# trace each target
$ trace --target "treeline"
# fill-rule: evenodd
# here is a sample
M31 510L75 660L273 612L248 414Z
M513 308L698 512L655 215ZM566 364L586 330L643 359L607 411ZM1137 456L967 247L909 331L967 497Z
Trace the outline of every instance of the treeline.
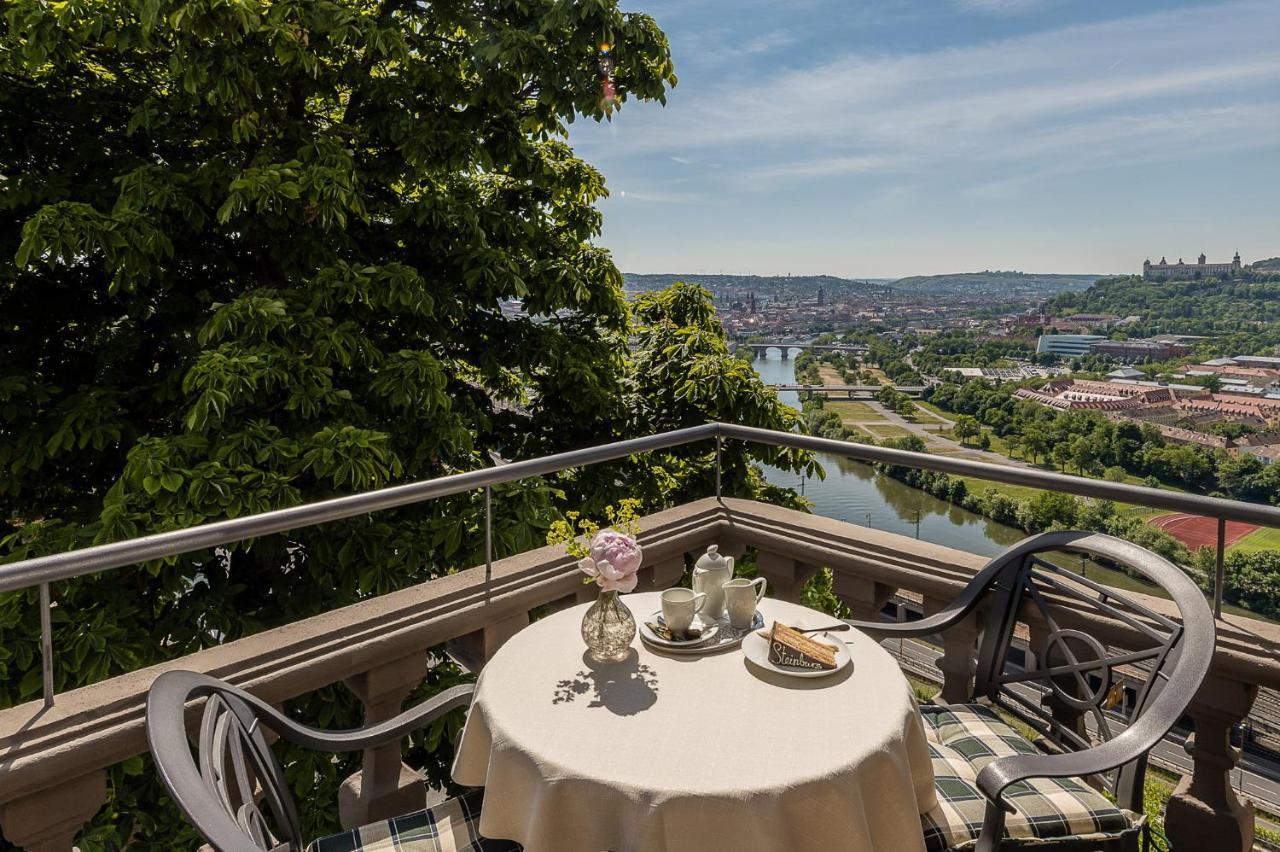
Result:
M1216 556L1208 546L1193 553L1168 533L1144 522L1141 518L1121 513L1113 501L1082 498L1060 492L1040 491L1028 499L1018 499L996 488L969 489L965 481L942 472L890 465L876 465L883 473L950 503L1031 534L1049 530L1080 529L1105 533L1136 543L1183 567L1208 592L1211 588ZM1225 601L1270 619L1280 618L1280 551L1238 552L1227 554ZM812 435L875 444L874 440L844 428L838 414L825 408L822 400L811 400L804 405L803 422ZM1139 429L1136 437L1127 427L1114 433L1102 453L1113 453L1113 461L1121 457L1138 437L1152 445L1144 451L1182 448L1166 446L1158 432ZM914 452L926 452L924 441L915 435L878 443ZM1118 464L1107 470L1108 478L1124 478L1124 470ZM1280 465L1272 465L1268 475L1280 474ZM1274 487L1269 495L1274 502L1276 494ZM1128 427L1133 424L1108 424Z
M1232 552L1227 555L1224 564L1225 572L1224 601L1242 607L1271 619L1280 618L1280 551L1270 550L1251 552ZM1215 555L1210 548L1201 548L1196 558L1202 572L1212 576Z
M1059 294L1047 303L1046 312L1058 316L1079 312L1141 317L1138 322L1125 329L1130 335L1140 336L1158 333L1233 335L1230 339L1213 341L1217 345L1244 347L1241 351L1258 352L1280 343L1280 272L1246 273L1239 278L1178 281L1145 281L1135 275L1101 279L1084 292Z
M1048 461L1064 470L1121 480L1130 475L1144 479L1146 484L1156 487L1165 484L1199 493L1261 503L1280 503L1280 465L1266 465L1256 456L1193 445L1168 443L1154 426L1127 421L1111 421L1094 411L1056 411L1013 396L1016 386L973 380L962 383L944 382L926 390L926 399L943 410L973 417L1003 440L1009 451L1035 463Z
M1015 499L996 489L969 490L964 480L951 477L944 473L896 466L879 465L883 472L907 484L925 491L938 498L1031 534L1049 530L1076 529L1105 533L1138 544L1180 566L1208 593L1212 591L1216 554L1212 548L1203 547L1193 554L1177 539L1137 517L1121 514L1113 501L1081 498L1059 492L1041 491L1029 499ZM1225 560L1224 601L1271 620L1280 619L1280 550L1246 552L1238 551L1228 553ZM923 442L916 436L885 442L887 446L924 452ZM1119 565L1110 565L1140 580L1146 578Z
M1192 556L1184 545L1164 531L1143 523L1139 518L1120 514L1113 501L1086 499L1056 491L1040 491L1028 499L1016 499L994 488L970 491L963 479L954 478L945 473L890 465L879 465L886 474L937 497L1006 525L1017 527L1031 534L1055 529L1080 529L1105 533L1134 542L1178 564L1189 565ZM917 435L886 442L888 446L923 453L926 446Z
M811 354L807 352L801 352L796 356L794 366L795 382L805 384L822 384L818 360Z
M944 367L994 367L1001 366L1013 359L1025 361L1037 359L1034 345L1019 339L980 338L968 331L945 331L919 340L920 350L912 353L912 359L917 371L929 375L944 375Z

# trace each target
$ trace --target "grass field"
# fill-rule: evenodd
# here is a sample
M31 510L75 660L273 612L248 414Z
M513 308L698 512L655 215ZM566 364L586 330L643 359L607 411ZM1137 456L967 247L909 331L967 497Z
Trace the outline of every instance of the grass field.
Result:
M987 490L992 490L1005 495L1015 500L1028 500L1040 493L1038 489L998 482L979 479L972 477L952 477L963 480L968 491L975 494Z
M837 413L846 424L853 422L866 421L885 421L882 412L867 403L854 400L835 400L826 402L826 408Z
M892 424L886 424L882 425L873 425L864 427L878 438L893 439L905 437L911 434L910 431L900 426Z
M1280 550L1280 529L1263 527L1240 540L1229 550L1243 552L1254 552L1266 550Z
M927 417L931 416L936 420L948 422L952 422L956 416L944 412L936 406L928 402L921 400L915 400L916 407L921 410L922 415Z

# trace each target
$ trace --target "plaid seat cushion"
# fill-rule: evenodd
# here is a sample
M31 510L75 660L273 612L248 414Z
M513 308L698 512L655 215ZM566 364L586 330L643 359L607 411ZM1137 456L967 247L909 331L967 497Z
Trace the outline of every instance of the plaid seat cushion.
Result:
M513 841L481 838L478 829L483 790L478 789L430 808L316 840L307 847L307 852L521 852L522 847Z
M983 705L953 705L944 707L922 706L939 804L921 817L927 852L973 849L981 830L986 801L976 784L977 773L991 760L1008 755L1039 753L1035 747L1008 725L993 711ZM1099 841L1140 827L1143 817L1118 808L1091 788L1073 779L1033 779L1011 785L1003 794L1015 812L1005 815L1005 845L1024 846L1071 839Z
M993 758L1017 754L1039 754L1038 749L1001 719L992 708L978 704L940 706L926 705L920 708L924 720L927 737L935 743L957 752L971 764L975 773L982 770Z

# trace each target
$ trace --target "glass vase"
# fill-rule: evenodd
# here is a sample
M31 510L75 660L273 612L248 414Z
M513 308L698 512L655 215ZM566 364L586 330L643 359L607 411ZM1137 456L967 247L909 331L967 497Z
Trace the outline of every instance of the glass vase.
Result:
M620 601L618 591L604 591L585 613L581 626L581 635L593 659L599 662L618 662L627 658L637 631L635 620L629 609Z

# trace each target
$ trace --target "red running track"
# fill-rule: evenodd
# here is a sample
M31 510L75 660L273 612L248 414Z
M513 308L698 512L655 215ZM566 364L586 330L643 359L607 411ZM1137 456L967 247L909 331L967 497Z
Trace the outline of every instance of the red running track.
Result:
M1158 516L1149 520L1150 524L1171 534L1193 551L1204 545L1216 549L1217 539L1217 520L1209 517L1180 513ZM1228 547L1240 539L1257 530L1259 526L1237 521L1227 521L1225 532L1225 543Z

